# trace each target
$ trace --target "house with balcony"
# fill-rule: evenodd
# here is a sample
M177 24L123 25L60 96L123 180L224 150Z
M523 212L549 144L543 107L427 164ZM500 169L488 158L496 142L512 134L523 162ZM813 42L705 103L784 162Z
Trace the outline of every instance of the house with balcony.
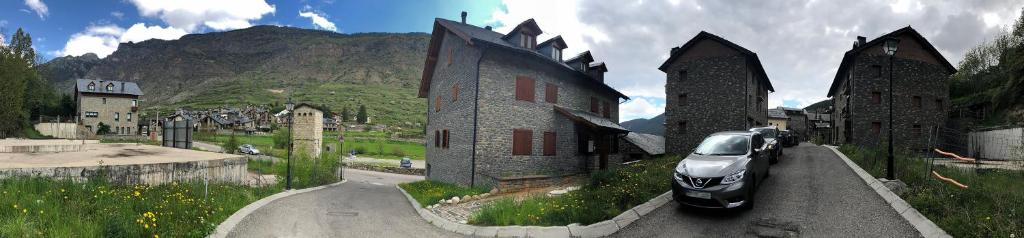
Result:
M74 91L75 97L76 115L78 120L78 124L94 135L99 131L101 124L109 127L109 134L124 135L131 135L138 134L138 124L139 100L144 94L137 84L133 82L92 79L77 79Z
M544 32L533 18L522 22L508 32L495 32L489 27L481 27L465 23L465 12L461 22L435 18L418 96L427 99L426 174L427 179L469 186L488 186L509 189L546 185L571 180L596 169L604 169L617 165L608 158L618 153L618 139L629 132L618 124L618 105L629 97L604 83L605 64L596 62L589 51L566 59L562 54L568 46L559 35L542 41L537 38Z

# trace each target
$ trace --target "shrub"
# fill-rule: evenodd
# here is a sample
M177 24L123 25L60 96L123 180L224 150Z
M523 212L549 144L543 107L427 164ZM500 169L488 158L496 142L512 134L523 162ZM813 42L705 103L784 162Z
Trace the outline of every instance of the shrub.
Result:
M289 130L286 128L280 130L276 130L272 138L273 144L273 148L282 149L287 149L289 142Z
M224 144L222 147L222 149L225 153L234 154L237 149L238 149L239 145L237 138L234 133L232 133L229 138Z
M109 134L111 129L110 130L110 126L100 122L97 126L97 130L96 134L98 135L102 135Z
M393 147L391 153L392 155L400 157L404 157L406 155L404 151L402 149L398 147Z
M367 149L366 147L362 146L358 146L353 149L355 150L357 154L366 154L368 150Z

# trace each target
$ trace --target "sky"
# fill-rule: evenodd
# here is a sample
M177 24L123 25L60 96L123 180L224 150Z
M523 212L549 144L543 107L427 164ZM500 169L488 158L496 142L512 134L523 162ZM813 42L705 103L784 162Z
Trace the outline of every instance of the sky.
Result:
M186 34L233 30L256 25L278 25L349 33L372 32L428 32L432 30L433 19L437 17L458 20L460 11L469 12L468 23L480 26L493 26L495 31L506 33L522 21L533 17L544 32L539 41L561 35L569 46L564 55L569 56L589 50L597 61L607 63L606 83L632 98L620 105L620 120L654 117L664 111L665 74L656 68L668 57L670 48L681 45L701 31L709 31L757 53L776 91L768 96L769 106L803 107L824 99L844 52L850 49L857 35L871 39L909 25L921 33L955 66L960 62L965 52L1007 30L1020 15L1024 0L869 0L847 1L810 0L745 0L725 1L703 0L635 0L631 1L577 0L394 0L372 1L326 0L179 0L97 0L93 1L53 0L3 0L0 4L0 32L8 36L20 27L33 36L34 47L46 59L69 55L80 55L91 52L103 57L112 53L120 42L137 42L149 39L175 40Z

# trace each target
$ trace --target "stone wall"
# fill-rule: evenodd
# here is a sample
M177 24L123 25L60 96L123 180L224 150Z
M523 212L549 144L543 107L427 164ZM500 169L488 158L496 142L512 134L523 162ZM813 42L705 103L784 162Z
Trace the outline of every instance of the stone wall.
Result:
M33 126L41 135L51 136L55 138L68 139L79 139L78 131L79 129L77 124L73 123L38 123Z
M0 168L0 179L18 176L45 177L59 179L68 179L78 182L86 181L97 176L105 176L112 184L124 185L143 184L156 185L174 182L183 182L208 180L212 182L226 182L242 184L245 180L247 175L247 160L244 156L224 159L166 163L96 166L70 167L7 168Z
M747 87L749 83L746 57L737 53L729 56L706 57L687 60L677 60L667 67L666 85L665 134L666 154L688 154L707 136L716 132L732 130L747 130L748 119L751 115L747 111L753 106L747 105L748 99ZM767 124L766 112L767 108L766 103L761 103L765 108L763 120ZM686 70L686 78L682 79L681 72ZM686 103L681 103L685 94ZM685 131L681 128L685 122Z
M427 179L468 186L475 181L472 172L473 142L475 129L474 120L476 101L477 68L480 57L480 52L478 48L468 46L461 38L447 31L440 46L439 58L434 70L428 95L426 112L427 118L426 132L425 136ZM449 130L449 143L448 148L442 148L443 130ZM459 88L457 98L453 93L455 87ZM435 110L435 105L440 102L439 110Z
M323 141L323 116L322 112L314 108L305 105L301 105L294 109L293 135L292 133L294 146L293 151L298 154L305 154L311 158L319 157L321 152Z
M88 93L78 95L78 114L81 124L88 128L91 133L96 133L98 129L98 124L102 122L104 124L110 126L110 133L119 134L133 134L137 133L138 117L138 113L132 111L132 101L138 99L138 96L120 95L111 95ZM98 113L98 117L87 117L86 112L94 112ZM116 114L118 119L114 120Z

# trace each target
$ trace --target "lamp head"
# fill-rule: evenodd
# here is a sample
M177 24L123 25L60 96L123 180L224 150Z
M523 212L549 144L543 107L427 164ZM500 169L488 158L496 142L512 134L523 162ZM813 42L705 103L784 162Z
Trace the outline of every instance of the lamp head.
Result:
M898 38L893 37L890 37L886 38L882 48L885 54L886 54L890 56L894 56L898 49L898 45L900 41Z

